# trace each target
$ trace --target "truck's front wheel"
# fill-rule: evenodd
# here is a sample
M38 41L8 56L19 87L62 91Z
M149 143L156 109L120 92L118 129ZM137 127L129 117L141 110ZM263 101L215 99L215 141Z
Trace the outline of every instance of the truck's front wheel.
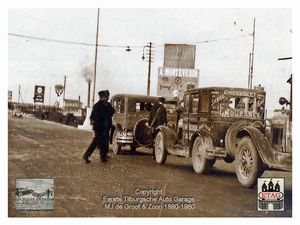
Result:
M198 174L201 174L204 170L206 166L207 160L205 157L205 146L202 138L201 137L197 137L194 143L192 151L192 157L193 167L194 171Z
M255 186L257 183L257 178L261 175L263 170L262 165L262 161L258 152L254 144L252 139L249 137L243 137L238 146L235 159L236 159L236 171L237 177L239 181L242 185L243 186L247 188L251 188Z
M157 163L162 164L164 164L166 160L167 156L167 151L164 144L164 141L162 132L158 132L155 141L155 156Z

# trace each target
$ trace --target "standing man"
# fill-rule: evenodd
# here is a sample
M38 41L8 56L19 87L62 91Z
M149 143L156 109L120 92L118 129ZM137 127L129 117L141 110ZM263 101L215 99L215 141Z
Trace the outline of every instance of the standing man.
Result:
M154 104L152 108L151 109L149 116L149 121L148 123L151 129L151 132L154 139L155 129L160 125L167 125L167 116L166 109L163 105L165 98L163 97L159 97L159 102L158 104ZM153 147L153 149L152 158L155 159L155 152Z
M112 126L112 116L115 112L115 110L109 102L108 103L110 93L107 89L102 91L98 92L100 99L93 107L92 112L90 118L91 124L93 127L94 132L94 136L93 140L83 156L83 159L88 163L92 162L88 159L92 154L97 146L100 148L100 157L102 162L107 162L108 158L107 154L109 149L109 132Z

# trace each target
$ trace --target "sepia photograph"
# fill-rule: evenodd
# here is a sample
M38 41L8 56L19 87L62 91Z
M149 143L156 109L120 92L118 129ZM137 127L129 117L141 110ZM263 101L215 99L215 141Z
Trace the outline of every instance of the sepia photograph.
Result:
M294 218L296 201L293 191L294 181L293 147L294 119L298 116L293 113L293 87L292 83L294 54L294 16L296 12L292 4L281 7L256 7L228 5L181 7L155 5L155 7L113 5L105 6L99 5L75 7L71 5L64 7L31 6L27 7L10 6L6 7L7 27L5 33L7 49L7 83L4 89L9 98L4 102L7 127L7 180L7 218L83 218L106 219L110 218L153 219L165 218L206 219L230 218L239 219L255 218L259 219Z

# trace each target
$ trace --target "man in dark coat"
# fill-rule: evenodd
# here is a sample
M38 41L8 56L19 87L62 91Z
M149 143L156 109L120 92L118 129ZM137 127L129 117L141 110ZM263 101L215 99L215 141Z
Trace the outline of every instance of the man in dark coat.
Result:
M163 105L165 98L161 97L159 97L159 103L155 103L151 109L149 116L149 124L151 127L153 131L160 125L167 125L167 118L166 109Z
M107 162L108 158L107 154L109 149L109 132L112 126L112 116L115 112L115 110L112 106L108 101L110 95L108 90L103 90L103 91L98 92L100 99L93 107L92 112L90 116L91 125L93 126L94 133L94 137L89 147L84 154L83 159L88 163L92 162L88 159L92 154L97 146L100 148L100 157L102 162Z
M163 97L159 97L159 103L154 104L152 108L151 109L149 116L149 120L148 123L151 128L151 131L154 139L155 129L160 125L167 125L167 116L166 109L163 105L165 98ZM154 148L153 151L152 158L155 159L155 157Z

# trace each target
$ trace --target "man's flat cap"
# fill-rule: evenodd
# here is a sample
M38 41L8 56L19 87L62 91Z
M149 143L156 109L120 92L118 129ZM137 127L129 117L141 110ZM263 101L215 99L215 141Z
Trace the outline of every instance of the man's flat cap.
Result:
M100 97L109 97L110 93L109 94L109 90L101 90L103 91L99 91L98 93Z

